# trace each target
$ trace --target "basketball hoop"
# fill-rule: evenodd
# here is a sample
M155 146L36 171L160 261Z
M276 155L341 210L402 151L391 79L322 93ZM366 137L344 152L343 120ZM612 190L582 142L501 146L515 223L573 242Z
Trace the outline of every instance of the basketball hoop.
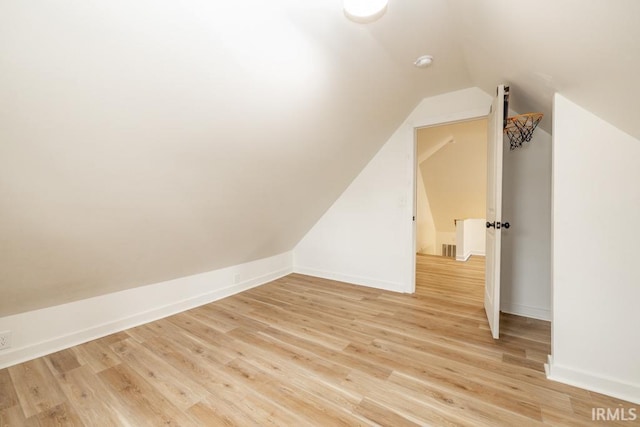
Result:
M505 127L504 128L504 133L508 136L510 143L510 150L521 147L524 142L529 142L532 138L533 132L543 117L543 113L528 113L507 118Z

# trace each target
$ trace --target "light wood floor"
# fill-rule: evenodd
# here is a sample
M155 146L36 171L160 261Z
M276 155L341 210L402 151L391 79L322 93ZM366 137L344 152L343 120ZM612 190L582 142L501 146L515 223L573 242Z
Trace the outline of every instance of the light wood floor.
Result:
M503 337L497 342L490 338L482 306L483 258L473 258L465 264L439 257L417 256L417 294L403 295L294 274L218 302L0 371L0 425L129 425L133 426L186 425L322 425L438 425L598 425L591 421L592 407L636 407L631 404L546 380L542 368L549 350L549 323L506 315L502 319Z

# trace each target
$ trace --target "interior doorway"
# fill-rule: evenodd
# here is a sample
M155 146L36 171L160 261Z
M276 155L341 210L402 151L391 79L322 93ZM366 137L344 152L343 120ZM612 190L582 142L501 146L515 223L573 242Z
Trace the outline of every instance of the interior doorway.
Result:
M416 189L415 200L416 212L415 255L447 256L461 261L467 261L471 255L484 256L484 250L486 199L486 176L487 118L481 118L435 125L416 129L415 135L416 153L415 175Z

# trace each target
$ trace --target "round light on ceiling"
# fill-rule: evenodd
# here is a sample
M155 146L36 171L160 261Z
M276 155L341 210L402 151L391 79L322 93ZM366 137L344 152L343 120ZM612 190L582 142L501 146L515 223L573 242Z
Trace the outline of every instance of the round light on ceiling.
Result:
M360 23L368 23L376 20L383 16L387 8L388 0L343 0L343 7L345 15L352 21Z
M415 66L419 68L423 68L427 67L432 64L433 60L433 57L429 55L424 55L419 57L418 57L414 63Z

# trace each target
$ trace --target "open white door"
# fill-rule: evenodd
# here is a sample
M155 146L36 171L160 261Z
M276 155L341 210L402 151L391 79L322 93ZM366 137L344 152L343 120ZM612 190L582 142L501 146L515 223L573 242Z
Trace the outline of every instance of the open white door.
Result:
M488 119L487 160L486 225L487 229L486 238L486 268L484 305L492 335L494 339L499 339L500 296L501 233L502 181L503 140L504 136L503 130L508 104L509 89L500 84L497 89L497 95L494 99Z

